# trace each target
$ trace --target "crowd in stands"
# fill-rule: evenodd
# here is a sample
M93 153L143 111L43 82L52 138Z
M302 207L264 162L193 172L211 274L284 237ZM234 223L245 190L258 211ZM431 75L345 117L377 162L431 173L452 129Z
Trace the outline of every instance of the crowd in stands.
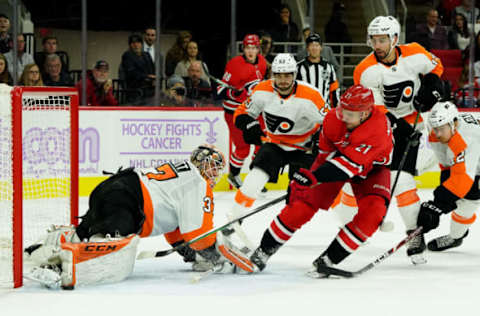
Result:
M407 28L406 42L417 42L429 50L441 60L445 69L442 78L445 82L447 91L450 91L451 96L459 107L476 107L480 106L480 18L480 10L473 6L473 1L469 0L443 0L436 6L429 8L426 12L424 20L417 21L414 27ZM474 67L474 71L473 96L470 96L469 74L470 62L470 46L472 33L475 34L474 45L475 53L473 57ZM473 17L474 24L471 23Z
M162 106L203 106L220 105L221 101L216 94L216 81L210 74L197 42L190 31L179 31L175 42L165 56L155 53L156 30L152 27L146 27L142 34L133 34L128 37L128 49L122 54L117 79L111 79L108 61L98 60L86 74L87 104L111 106L126 104L131 105L153 105L155 85L162 87L160 102ZM443 78L459 106L480 106L480 32L476 33L474 62L475 84L473 98L468 95L469 82L468 80L471 30L480 29L480 10L472 5L472 0L446 0L433 2L439 5L428 9L423 20L407 26L406 42L417 42L438 56L446 66ZM42 40L42 50L31 55L25 51L25 38L23 34L17 34L17 76L19 85L36 86L75 86L81 92L82 84L79 70L70 70L68 53L59 49L58 39L54 36L45 36ZM278 22L268 30L259 30L260 46L260 54L264 56L267 62L266 78L271 77L271 64L277 52L293 52L299 63L307 58L309 54L306 46L297 45L285 46L274 44L280 42L305 42L310 34L317 33L309 25L305 25L301 31L292 19L291 9L285 4L278 9ZM334 70L338 72L339 64L335 56L339 51L339 47L327 47L323 42L352 43L347 26L344 20L346 9L342 1L333 1L331 16L325 25L325 38L319 38L321 59L333 66ZM7 15L0 13L0 83L13 85L13 41L10 28L10 21ZM155 58L159 58L161 78L155 76ZM447 59L458 59L456 63L450 65ZM352 48L346 46L344 52L348 54ZM477 24L471 25L472 14Z

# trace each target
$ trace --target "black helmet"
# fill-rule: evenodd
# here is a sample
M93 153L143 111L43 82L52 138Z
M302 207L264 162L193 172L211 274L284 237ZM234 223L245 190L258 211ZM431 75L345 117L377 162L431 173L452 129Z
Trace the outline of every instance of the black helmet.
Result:
M320 35L317 33L311 33L306 39L306 44L308 45L310 43L315 42L319 42L317 43L322 44L322 41Z

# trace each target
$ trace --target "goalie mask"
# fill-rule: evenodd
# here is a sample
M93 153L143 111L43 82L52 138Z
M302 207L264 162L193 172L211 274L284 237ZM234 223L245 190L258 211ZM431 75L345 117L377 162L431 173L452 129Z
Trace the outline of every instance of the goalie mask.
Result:
M222 172L226 164L224 155L219 149L212 145L207 144L203 144L192 151L191 155L190 160L198 169L203 178L205 178L212 188L214 187L218 178Z

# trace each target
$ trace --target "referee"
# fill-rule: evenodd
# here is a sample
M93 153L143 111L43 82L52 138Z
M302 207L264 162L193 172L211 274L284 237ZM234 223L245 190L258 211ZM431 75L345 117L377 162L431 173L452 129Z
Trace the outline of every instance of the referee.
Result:
M306 38L307 57L299 62L297 65L298 72L297 73L297 80L302 80L316 87L320 92L325 102L329 104L330 108L336 107L339 99L339 85L333 65L329 63L321 57L322 45L322 41L320 35L316 33L312 33Z

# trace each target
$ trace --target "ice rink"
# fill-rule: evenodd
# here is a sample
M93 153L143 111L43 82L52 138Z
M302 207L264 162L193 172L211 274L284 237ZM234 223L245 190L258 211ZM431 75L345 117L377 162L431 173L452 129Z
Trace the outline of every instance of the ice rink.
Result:
M476 300L480 292L480 234L475 224L461 247L442 253L427 252L428 264L414 267L407 258L404 247L373 269L358 277L351 279L312 279L305 275L312 262L326 247L336 235L340 223L334 212L320 212L284 246L269 262L266 269L261 273L252 275L220 274L209 275L197 283L190 282L196 274L175 252L167 257L137 261L133 276L121 283L88 287L79 287L73 291L55 291L46 289L27 280L23 289L0 291L0 315L136 315L140 314L159 315L375 315L476 315L478 307ZM359 269L393 246L404 237L403 226L396 207L391 205L387 218L395 223L395 230L389 233L377 232L366 245L345 260L339 267L352 270ZM245 220L244 227L252 240L258 243L263 232L281 208L281 203ZM216 222L220 224L225 222L224 212L229 209L233 199L233 192L217 192L216 197ZM169 247L162 237L141 241L140 250L149 249L163 250ZM427 234L427 241L448 232L450 216L443 216L440 229ZM274 191L256 202L254 208L285 192ZM431 190L419 190L422 200L431 198ZM86 206L83 198L81 211L85 211Z

